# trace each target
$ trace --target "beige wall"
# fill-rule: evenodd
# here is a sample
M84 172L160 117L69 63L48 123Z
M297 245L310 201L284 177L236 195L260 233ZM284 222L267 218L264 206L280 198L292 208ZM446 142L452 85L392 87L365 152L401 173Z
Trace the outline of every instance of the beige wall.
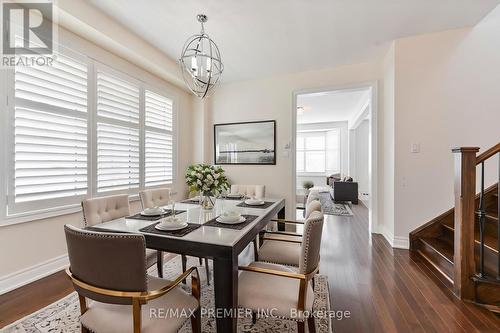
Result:
M9 275L24 270L66 254L66 246L63 231L63 225L69 223L77 226L82 224L81 212L71 214L0 227L0 287L4 287L4 283ZM184 171L188 164L192 163L194 153L192 148L194 139L192 126L193 122L193 108L194 98L187 92L152 74L147 73L142 69L65 30L59 29L59 42L70 47L75 51L86 54L112 67L130 75L167 90L177 98L178 105L177 112L178 129L176 182L173 187L179 192L179 196L184 196L186 189L184 182ZM139 202L132 202L132 208L135 212L138 208Z
M366 63L332 69L304 72L291 75L241 82L231 83L221 86L210 100L205 125L208 135L204 136L205 156L205 162L213 162L213 124L217 123L262 120L277 120L277 164L273 166L251 166L237 165L224 167L231 182L249 184L266 184L266 195L286 198L287 216L293 216L292 194L294 190L292 186L292 164L291 155L285 156L285 145L292 142L292 131L293 93L300 90L344 87L349 85L376 81L379 77L379 65L374 63Z
M498 91L500 79L500 45L497 40L500 35L500 8L496 8L487 18L472 29L463 29L402 39L396 42L396 93L395 106L396 110L395 157L395 235L405 236L410 231L453 206L453 158L451 148L457 146L476 146L486 149L500 141L500 95ZM497 161L489 166L489 176L486 183L491 184L498 180ZM421 143L421 152L417 154L410 153L411 143Z

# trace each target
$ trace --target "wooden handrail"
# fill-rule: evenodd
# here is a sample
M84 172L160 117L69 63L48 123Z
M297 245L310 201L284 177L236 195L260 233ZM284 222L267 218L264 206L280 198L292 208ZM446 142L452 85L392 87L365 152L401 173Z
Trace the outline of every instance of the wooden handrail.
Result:
M476 157L476 164L480 164L494 155L500 152L500 143L497 143L496 145L485 151Z

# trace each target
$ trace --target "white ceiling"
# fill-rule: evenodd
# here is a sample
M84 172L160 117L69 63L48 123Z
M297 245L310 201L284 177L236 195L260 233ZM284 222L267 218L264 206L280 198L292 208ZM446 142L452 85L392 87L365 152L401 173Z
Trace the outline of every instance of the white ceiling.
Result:
M196 14L203 13L209 15L205 30L215 41L220 49L225 67L223 82L256 78L368 61L382 54L390 41L401 37L474 25L497 5L500 0L275 0L236 1L232 0L150 0L146 1L128 0L88 0L101 10L174 59L178 59L185 40L191 35L199 32L200 27L195 18Z
M369 97L369 89L359 89L357 90L341 90L317 93L303 94L297 96L297 107L302 107L303 109L297 113L297 124L330 122L337 121L347 121L357 113L366 102Z

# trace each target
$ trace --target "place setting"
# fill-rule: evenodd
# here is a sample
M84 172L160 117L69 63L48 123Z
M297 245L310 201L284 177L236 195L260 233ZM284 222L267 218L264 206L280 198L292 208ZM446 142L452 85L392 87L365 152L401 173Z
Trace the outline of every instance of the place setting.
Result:
M133 219L149 221L157 221L157 220L171 216L173 214L173 210L160 207L156 206L158 207L147 208L140 212L134 215L128 217L126 218ZM174 213L179 214L186 211L184 211L179 210Z
M236 205L236 206L246 208L259 208L264 209L269 207L274 204L274 202L266 201L263 200L259 198L251 197Z
M239 210L234 208L229 208L231 209L224 210L219 216L204 223L204 226L209 226L223 228L227 228L231 229L240 230L257 218L256 215L246 215L241 214Z
M138 230L141 232L159 234L180 237L184 236L193 231L197 229L201 226L200 224L188 223L187 217L173 214L173 215L161 218L159 222L150 225ZM183 211L178 211L174 213L185 212Z

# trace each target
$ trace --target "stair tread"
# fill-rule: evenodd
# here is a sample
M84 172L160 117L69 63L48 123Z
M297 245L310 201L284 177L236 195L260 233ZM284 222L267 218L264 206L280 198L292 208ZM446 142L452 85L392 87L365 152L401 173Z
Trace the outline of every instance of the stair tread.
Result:
M424 242L429 246L431 247L438 253L446 259L451 263L453 263L453 259L454 251L453 246L446 241L438 238L424 237L420 238L420 240Z
M496 237L488 234L485 234L485 240L484 238L485 245L493 251L498 252L498 243ZM479 244L480 243L479 230L475 230L475 242ZM442 226L454 232L454 227L445 224L441 224L444 225Z

